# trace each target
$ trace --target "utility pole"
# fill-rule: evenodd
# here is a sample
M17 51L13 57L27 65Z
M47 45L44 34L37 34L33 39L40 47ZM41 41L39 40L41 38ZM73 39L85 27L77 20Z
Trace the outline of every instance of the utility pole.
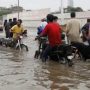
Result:
M63 25L64 21L64 11L63 4L63 0L61 0L61 22Z
M19 0L18 1L18 20L19 18Z

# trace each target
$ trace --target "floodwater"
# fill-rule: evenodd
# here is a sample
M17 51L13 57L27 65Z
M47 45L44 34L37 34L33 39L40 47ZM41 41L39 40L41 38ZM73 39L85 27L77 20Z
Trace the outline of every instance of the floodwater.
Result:
M42 61L38 59L34 59L34 54L36 49L37 50L38 49L38 45L37 41L34 40L35 36L36 35L35 30L32 30L28 31L28 37L24 38L24 44L25 42L27 46L28 44L29 50L28 52L24 51L18 51L8 48L0 46L0 90L90 90L90 61L85 62L78 60L74 60L74 65L73 67L69 67L64 65L62 65L56 62L51 61L47 61L47 63L46 64L42 62ZM1 36L3 34L0 34L0 38Z

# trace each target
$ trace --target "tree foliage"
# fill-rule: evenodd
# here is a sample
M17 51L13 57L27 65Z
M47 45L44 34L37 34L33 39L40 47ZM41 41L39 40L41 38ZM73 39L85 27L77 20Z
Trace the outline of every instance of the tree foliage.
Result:
M7 14L11 14L9 13L20 11L20 12L24 10L23 9L22 7L15 6L13 6L9 8L1 7L0 8L0 16L6 15Z
M82 12L84 10L80 7L73 7L67 6L69 7L65 8L65 12L69 12L67 13L74 12Z

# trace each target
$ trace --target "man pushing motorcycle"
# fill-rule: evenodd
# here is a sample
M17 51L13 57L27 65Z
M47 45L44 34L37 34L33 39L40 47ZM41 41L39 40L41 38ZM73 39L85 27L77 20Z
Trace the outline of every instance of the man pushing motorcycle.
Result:
M54 16L52 14L48 14L47 17L47 21L48 23L43 31L40 36L48 36L49 43L45 49L42 55L42 60L45 61L47 60L45 59L47 59L49 54L53 47L57 46L58 45L62 44L61 35L61 27L58 23L54 22Z
M22 24L22 21L20 19L16 22L18 23L11 28L11 32L13 32L13 39L17 39L18 37L18 35L22 35L23 31L24 32L23 28L21 24Z
M13 33L13 38L14 44L15 46L17 42L21 35L23 34L24 30L21 24L22 24L22 20L20 18L17 22L17 24L12 27L10 31Z

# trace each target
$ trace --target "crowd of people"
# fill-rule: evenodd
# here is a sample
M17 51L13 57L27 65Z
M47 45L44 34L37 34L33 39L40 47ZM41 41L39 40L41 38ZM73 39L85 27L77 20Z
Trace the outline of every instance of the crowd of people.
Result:
M4 22L4 26L6 37L7 38L11 38L16 39L18 35L23 35L21 34L26 33L26 30L24 30L22 24L22 20L20 19L17 20L17 18L13 18L13 20L11 19L7 20L9 21L5 20Z
M51 14L48 14L46 18L45 20L44 18L44 21L43 20L41 25L40 23L40 26L38 28L38 33L36 33L40 36L47 36L48 38L49 43L45 49L43 53L42 58L44 61L48 58L48 55L51 50L54 46L61 45L62 43L62 38L61 38L63 30L61 25L56 21L58 21L58 17ZM71 15L71 19L67 22L65 30L64 30L66 34L68 42L68 44L71 44L73 42L81 42L79 43L87 42L89 46L90 44L90 19L88 19L86 24L85 24L81 29L79 20L75 18L76 16L75 12L72 12ZM80 33L82 33L81 37L80 34ZM44 25L43 23L43 21L45 23ZM43 29L42 27L43 25Z
M13 18L13 21L12 19L6 20L4 22L4 26L6 37L7 38L9 38L13 36L11 31L10 30L13 26L17 24L17 18Z
M58 22L58 17L51 14L48 14L46 18L42 19L40 24L37 29L38 30L37 33L39 36L47 36L48 38L48 42L49 42L43 53L42 58L46 60L48 57L48 55L51 50L54 46L61 45L62 43L62 34L63 30L61 25ZM80 27L80 21L79 23L78 19L75 18L76 16L75 12L72 12L71 15L71 19L67 22L66 27L64 31L65 32L67 37L68 43L69 44L73 42L87 42L88 44L89 46L90 44L90 19L87 19L87 23L81 28ZM6 35L6 38L11 38L16 39L18 35L18 34L22 34L24 31L22 24L22 20L21 19L17 20L17 18L13 18L13 20L11 19L7 20L9 21L5 20L4 22L4 26ZM82 35L79 34L82 33Z

